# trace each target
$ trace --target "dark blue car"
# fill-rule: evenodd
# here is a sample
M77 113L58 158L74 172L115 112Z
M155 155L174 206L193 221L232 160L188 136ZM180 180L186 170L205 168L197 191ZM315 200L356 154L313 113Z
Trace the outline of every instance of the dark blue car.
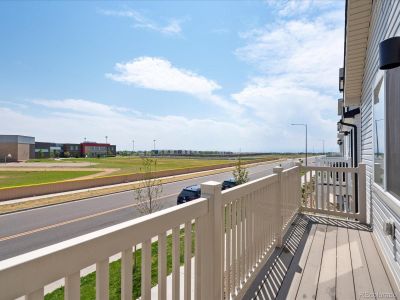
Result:
M179 195L178 196L177 200L177 204L181 204L184 203L200 198L201 194L201 192L200 185L192 185L194 186L189 186L183 189Z
M222 190L228 189L233 187L237 185L237 184L234 178L231 178L231 179L223 181L222 186Z

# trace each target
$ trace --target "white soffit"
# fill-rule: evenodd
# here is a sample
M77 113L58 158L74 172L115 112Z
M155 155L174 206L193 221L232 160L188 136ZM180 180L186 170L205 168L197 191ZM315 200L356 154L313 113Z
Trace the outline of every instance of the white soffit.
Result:
M356 106L360 105L365 59L368 39L371 13L372 0L347 0L347 13L346 36L345 63L345 74L344 97L345 106L355 105Z

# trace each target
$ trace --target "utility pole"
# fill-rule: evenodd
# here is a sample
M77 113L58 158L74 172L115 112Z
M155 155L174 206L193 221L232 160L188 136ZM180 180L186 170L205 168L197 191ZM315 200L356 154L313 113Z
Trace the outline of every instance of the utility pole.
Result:
M156 140L155 139L153 140L154 152L156 149Z

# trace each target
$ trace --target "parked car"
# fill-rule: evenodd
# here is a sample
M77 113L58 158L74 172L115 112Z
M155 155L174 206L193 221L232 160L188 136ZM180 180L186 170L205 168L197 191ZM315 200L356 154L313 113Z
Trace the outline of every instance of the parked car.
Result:
M233 187L237 185L237 184L234 178L232 178L228 180L224 180L222 184L222 190L228 189Z
M200 185L192 185L194 186L189 186L183 189L179 195L178 194L177 203L178 205L184 203L200 198L201 194L201 192Z

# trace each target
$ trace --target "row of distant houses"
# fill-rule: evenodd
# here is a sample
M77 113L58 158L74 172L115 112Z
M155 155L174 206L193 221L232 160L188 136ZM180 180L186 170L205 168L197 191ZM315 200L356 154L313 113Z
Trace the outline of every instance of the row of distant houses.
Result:
M186 156L207 155L211 156L215 155L218 156L231 155L235 154L233 152L225 151L207 151L187 150L153 150L150 152L154 155L164 155L169 156L167 155L174 156Z
M41 142L36 142L34 137L17 135L0 135L0 161L25 161L30 159L39 158L75 157L95 157L116 156L116 145L112 145L108 143L99 143L86 141L81 143L63 143Z

